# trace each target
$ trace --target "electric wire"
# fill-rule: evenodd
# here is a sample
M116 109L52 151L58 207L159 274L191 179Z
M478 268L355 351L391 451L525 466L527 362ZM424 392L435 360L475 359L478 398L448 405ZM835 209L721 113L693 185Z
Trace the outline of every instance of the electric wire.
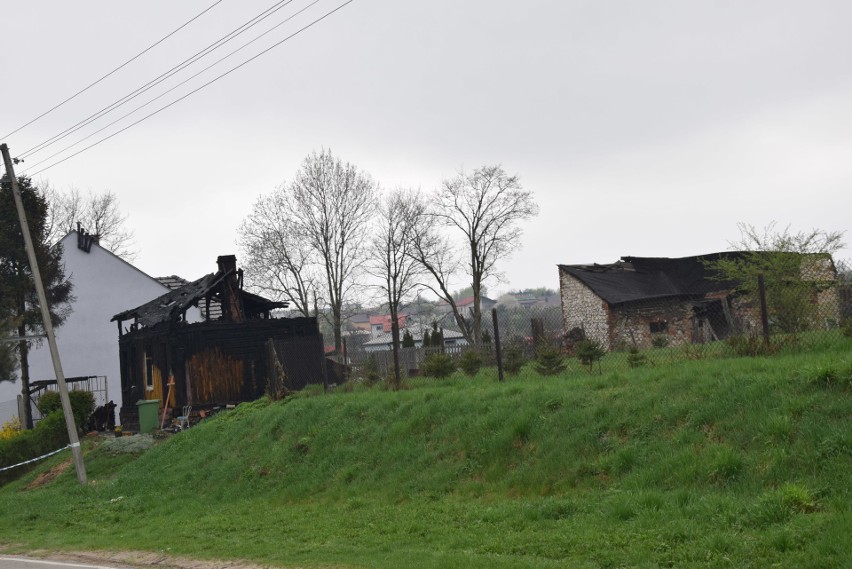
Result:
M177 28L165 36L114 69L90 84L36 117L1 138L5 139L37 121L57 109L63 106L80 95L109 77L137 59L181 30L223 1L224 0L217 0L217 1Z
M253 39L227 54L191 76L148 101L104 126L34 164L30 165L29 168L35 168L100 133L131 115L144 108L187 83L210 69L256 42L302 13L319 2L321 0L315 0Z
M25 158L50 146L97 120L158 85L250 29L276 12L293 2L295 0L280 0L270 7L240 26L157 77L151 80L135 90L65 130L20 153L17 158Z
M25 158L42 150L97 120L164 81L233 39L293 1L294 0L279 0L277 3L203 49L142 86L58 134L19 154L16 158Z
M284 38L246 60L175 100L113 133L70 155L31 174L27 173L28 177L33 177L82 153L110 139L185 99L246 65L308 29L332 15L355 0L348 0Z

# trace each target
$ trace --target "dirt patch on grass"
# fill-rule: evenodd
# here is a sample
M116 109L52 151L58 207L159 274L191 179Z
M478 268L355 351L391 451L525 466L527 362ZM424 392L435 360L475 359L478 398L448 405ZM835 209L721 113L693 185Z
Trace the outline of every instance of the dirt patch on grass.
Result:
M134 551L100 551L78 552L51 552L44 550L30 551L25 555L28 557L97 565L103 565L120 569L145 569L149 568L164 569L269 569L275 566L267 565L260 565L238 560L227 561L217 560L198 560L161 553ZM287 565L286 569L299 569L301 568Z
M52 482L55 478L68 469L72 462L70 459L55 466L48 471L39 475L29 484L25 488L26 490L30 490L38 488Z

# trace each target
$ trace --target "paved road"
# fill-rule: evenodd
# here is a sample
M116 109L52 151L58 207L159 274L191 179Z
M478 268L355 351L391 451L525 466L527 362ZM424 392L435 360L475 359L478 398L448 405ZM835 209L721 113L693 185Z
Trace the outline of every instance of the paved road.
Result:
M0 556L0 569L119 569L115 566L96 565L67 562L54 561L39 559L32 559Z

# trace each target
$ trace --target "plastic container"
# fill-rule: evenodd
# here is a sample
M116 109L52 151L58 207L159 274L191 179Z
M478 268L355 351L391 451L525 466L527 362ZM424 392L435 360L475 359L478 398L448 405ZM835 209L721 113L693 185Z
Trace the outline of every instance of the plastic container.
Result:
M144 434L153 432L158 426L158 416L160 404L160 400L140 400L136 403L138 410L140 433Z

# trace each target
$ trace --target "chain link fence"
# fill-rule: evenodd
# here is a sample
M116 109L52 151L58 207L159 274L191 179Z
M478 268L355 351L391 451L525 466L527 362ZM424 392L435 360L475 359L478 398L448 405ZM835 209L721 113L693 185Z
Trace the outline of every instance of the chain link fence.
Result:
M610 306L602 304L603 319L583 318L559 306L497 308L483 316L483 341L478 349L464 341L441 347L401 347L399 354L401 377L436 376L429 362L439 356L446 361L442 373L467 370L498 377L565 375L580 373L599 373L713 358L769 355L792 350L804 350L852 337L852 283L839 282L818 286L811 283L765 283L757 288L763 292L752 295L731 293L697 298L669 298ZM393 378L394 366L393 351L388 347L372 350L353 344L347 352L347 379L380 380Z

